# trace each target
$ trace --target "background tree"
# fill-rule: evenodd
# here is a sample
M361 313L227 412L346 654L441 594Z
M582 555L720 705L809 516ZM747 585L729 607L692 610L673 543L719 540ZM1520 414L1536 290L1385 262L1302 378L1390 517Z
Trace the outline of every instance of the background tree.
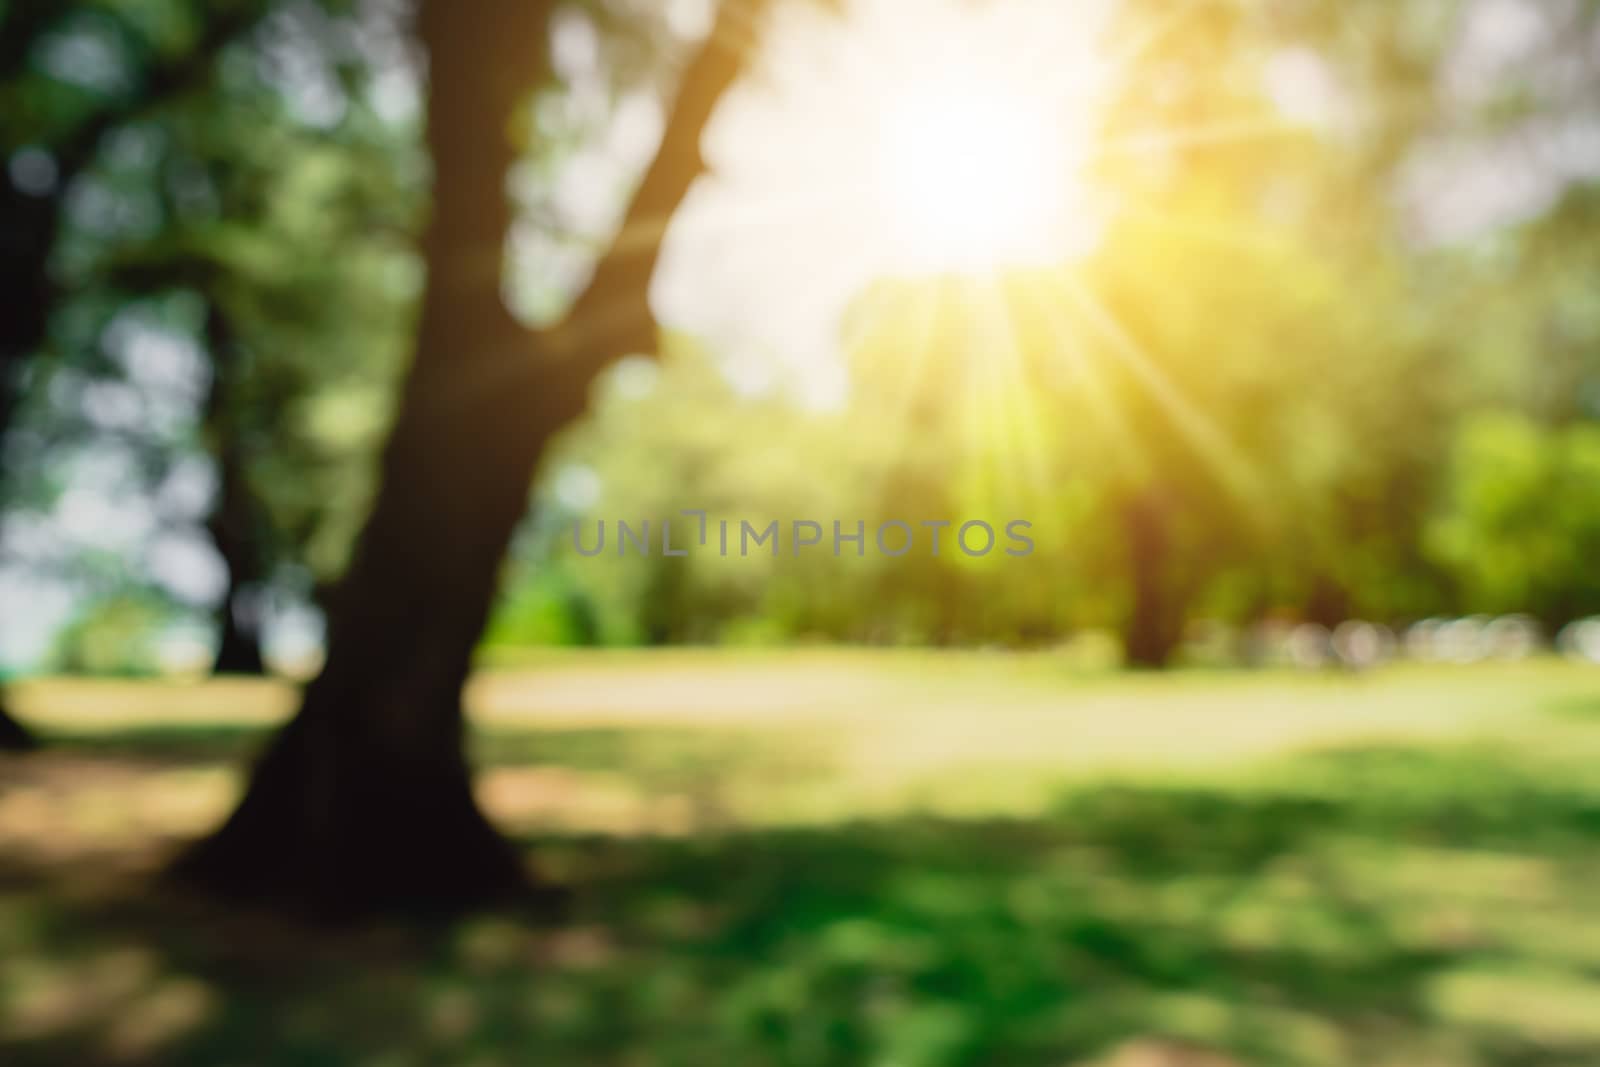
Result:
M28 361L49 343L53 316L61 295L60 278L51 265L64 227L68 198L80 176L96 165L106 141L114 133L198 86L222 46L256 23L268 5L252 0L228 3L179 7L162 4L105 6L28 2L7 5L0 31L0 91L5 119L0 125L0 152L8 163L0 177L0 284L10 296L0 314L0 448L4 444L26 382ZM25 745L26 731L0 706L0 744Z

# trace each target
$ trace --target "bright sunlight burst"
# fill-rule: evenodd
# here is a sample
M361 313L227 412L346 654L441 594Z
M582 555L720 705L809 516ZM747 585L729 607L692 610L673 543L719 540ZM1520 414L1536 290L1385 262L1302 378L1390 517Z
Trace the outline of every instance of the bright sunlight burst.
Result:
M682 214L665 254L657 300L667 320L691 329L724 356L728 378L743 393L789 389L818 406L838 409L867 376L917 408L914 397L942 391L976 469L961 491L976 500L997 493L1049 493L1045 458L1063 451L1046 439L1059 430L1041 408L1039 382L1065 383L1107 434L1127 445L1121 381L1131 381L1241 499L1254 494L1254 480L1226 432L1171 379L1158 354L1112 312L1087 269L1115 220L1150 217L1139 190L1119 181L1131 165L1158 174L1179 147L1273 137L1284 127L1270 111L1247 110L1242 95L1223 115L1167 127L1115 111L1141 58L1183 30L1200 6L1186 1L1139 26L1120 22L1116 0L848 0L835 9L803 4L778 6L751 79L725 106L706 144L712 175ZM908 424L880 429L910 454L921 430Z
M1092 243L1097 221L1088 208L1078 172L1084 155L1083 116L1054 113L1019 87L972 75L921 85L911 82L892 98L874 172L892 241L911 261L928 269L981 273L1027 262L1048 262ZM1066 231L1075 227L1080 241L1065 240Z
M891 248L903 272L990 274L1012 267L1058 263L1093 248L1102 227L1104 207L1088 188L1083 171L1093 148L1106 79L1100 39L1103 4L1016 3L969 5L946 2L923 3L912 22L899 5L878 0L864 10L898 13L899 45L877 68L874 149L872 155L877 239ZM865 38L874 28L868 14L860 31Z
M1058 266L1096 249L1110 214L1107 197L1085 175L1098 145L1104 100L1114 67L1105 50L1111 0L1016 0L978 5L952 0L853 0L839 17L805 4L780 7L756 78L728 102L707 144L714 176L688 205L667 248L658 299L669 320L690 324L723 351L775 353L804 388L827 394L836 375L842 312L880 279L952 276L989 281L1012 269ZM758 389L772 377L753 363L734 372Z

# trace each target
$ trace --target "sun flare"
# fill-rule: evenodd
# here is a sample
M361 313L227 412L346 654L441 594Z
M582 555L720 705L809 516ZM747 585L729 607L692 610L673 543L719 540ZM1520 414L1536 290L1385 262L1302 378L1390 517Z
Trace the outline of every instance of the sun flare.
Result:
M1190 249L1260 254L1276 244L1230 228L1231 195L1251 192L1266 173L1251 162L1251 180L1218 199L1239 161L1226 158L1231 145L1251 152L1305 131L1283 117L1282 89L1236 77L1207 89L1164 51L1219 12L1189 0L1134 17L1120 0L842 0L775 6L752 58L751 76L723 105L703 147L709 173L673 222L652 300L664 320L703 338L735 390L750 396L786 393L823 411L844 412L856 391L895 398L880 411L886 463L912 462L930 434L949 435L965 467L948 478L971 503L1057 495L1054 465L1085 441L1111 442L1104 453L1137 469L1152 460L1139 437L1140 420L1160 420L1235 499L1262 513L1263 483L1227 428L1218 424L1166 350L1170 339L1133 321L1150 302L1127 293L1177 267Z
M877 84L865 98L875 102L871 163L875 193L873 231L890 250L899 272L993 275L1011 267L1058 263L1094 247L1103 210L1086 181L1084 169L1093 147L1106 77L1094 4L1079 5L1071 19L1036 3L977 6L935 2L922 4L914 24L900 11L901 45L874 66ZM870 17L860 32L871 33Z
M827 403L840 396L840 326L846 310L880 279L959 278L986 285L1017 269L1039 269L1080 259L1099 247L1115 205L1090 176L1102 139L1106 98L1116 70L1106 43L1112 0L1007 0L978 4L955 0L850 0L828 15L821 4L776 7L755 77L726 104L706 143L712 175L675 222L656 298L671 320L693 322L723 350L775 356L791 378Z
M1092 242L1095 216L1089 209L1080 171L1085 149L1077 127L1087 126L1080 116L1052 112L1019 86L973 75L906 85L889 99L874 174L889 239L911 268L982 275L1021 264L1051 263Z

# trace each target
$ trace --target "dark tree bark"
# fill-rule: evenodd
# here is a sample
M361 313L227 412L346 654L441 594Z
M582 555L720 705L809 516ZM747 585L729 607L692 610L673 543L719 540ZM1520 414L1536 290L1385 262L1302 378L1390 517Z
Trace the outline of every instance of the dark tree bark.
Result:
M212 674L257 677L266 674L257 606L251 601L252 587L239 585L230 578L230 584L223 602L218 608L219 642L212 670Z
M255 598L267 579L268 563L262 542L266 523L249 487L247 446L237 422L230 417L241 354L224 309L213 298L207 311L205 329L213 375L205 413L206 430L217 466L218 493L206 526L214 546L229 572L228 586L218 610L220 640L213 668L215 674L259 675L264 674L259 611Z
M13 717L4 705L0 702L0 751L9 752L22 752L32 750L38 746L38 740L24 725Z
M1124 633L1125 658L1130 666L1143 669L1162 669L1169 665L1181 639L1184 618L1183 597L1171 568L1171 549L1167 502L1157 490L1148 490L1131 495L1123 504L1122 517L1132 581L1133 602Z
M327 666L305 693L299 712L268 747L238 808L220 830L182 856L176 872L220 894L336 917L391 910L459 910L516 892L527 884L519 854L490 825L474 801L464 748L461 688L491 606L505 549L526 508L535 467L550 438L584 410L589 383L611 357L656 345L645 292L658 255L657 241L620 238L564 324L534 336L513 322L500 299L500 264L511 213L505 195L510 119L542 56L549 4L504 0L448 5L436 0L423 6L420 29L430 59L429 144L435 164L434 215L423 247L429 270L413 364L385 456L381 486L349 573L331 601ZM688 71L659 155L628 215L635 235L650 224L656 236L700 170L699 137L717 99L737 75L741 56L715 33Z
M1330 630L1349 618L1350 599L1348 591L1339 580L1323 573L1313 581L1304 612L1307 621L1321 625Z
M44 342L52 296L46 264L60 223L59 191L27 190L18 187L10 167L0 167L0 292L7 294L0 302L0 456L20 398L24 364ZM35 747L36 741L23 725L0 706L0 751L23 751ZM8 161L18 146L4 145L0 150ZM21 14L43 17L43 11L26 8Z
M58 215L49 197L32 195L16 187L7 167L0 175L0 285L9 296L0 303L0 440L8 427L19 397L23 364L42 343L51 296L44 264L54 239Z
M0 302L0 457L21 396L24 364L44 342L53 293L46 265L60 223L60 179L54 190L25 190L17 186L11 167L0 167L0 292L7 294ZM0 750L16 752L35 748L38 740L0 705ZM0 146L0 150L8 161L18 146ZM20 14L44 17L43 9L26 9ZM10 56L8 51L4 64L19 63L23 55Z

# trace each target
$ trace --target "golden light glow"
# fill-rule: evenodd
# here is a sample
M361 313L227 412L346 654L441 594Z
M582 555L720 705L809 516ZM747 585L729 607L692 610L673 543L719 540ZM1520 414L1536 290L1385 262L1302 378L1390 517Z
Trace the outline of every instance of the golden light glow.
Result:
M657 303L666 321L689 325L727 358L730 379L758 391L786 385L836 404L869 373L879 389L904 398L906 427L879 427L912 449L920 438L914 398L935 391L948 427L984 459L973 494L1024 492L1051 484L1044 457L1069 451L1045 407L1068 395L1134 454L1138 436L1119 406L1130 388L1147 392L1185 440L1234 487L1249 483L1225 433L1166 375L1165 361L1081 279L1114 221L1128 224L1142 213L1138 189L1103 187L1116 162L1135 158L1140 172L1163 173L1163 160L1191 148L1277 135L1283 124L1260 109L1205 116L1183 126L1109 128L1112 99L1127 91L1140 61L1196 18L1200 4L1183 0L1147 27L1113 26L1115 0L849 0L832 14L819 5L779 5L753 77L725 106L706 146L712 173L675 224L658 279Z
M1057 263L1092 249L1101 234L1104 205L1085 184L1083 168L1093 149L1107 79L1101 40L1105 3L1047 4L1029 1L980 5L924 0L911 19L895 0L876 0L857 9L863 41L876 29L874 18L898 18L899 40L871 68L878 84L861 98L870 102L873 227L900 273L955 273L987 276L1011 267Z
M654 294L660 319L699 331L718 350L785 364L761 380L788 380L824 398L839 396L842 314L880 279L958 276L990 281L1009 270L1069 263L1097 247L1109 216L1107 200L1086 180L1085 168L1096 151L1115 59L1105 46L1112 0L849 0L834 14L821 5L776 5L753 77L726 101L705 145L713 173L673 223Z
M883 205L886 236L910 268L983 274L1019 264L1051 262L1091 246L1100 223L1089 207L1079 171L1085 152L1086 117L1048 108L1021 87L969 72L953 79L948 73L926 84L905 83L888 100L874 168L877 195Z

